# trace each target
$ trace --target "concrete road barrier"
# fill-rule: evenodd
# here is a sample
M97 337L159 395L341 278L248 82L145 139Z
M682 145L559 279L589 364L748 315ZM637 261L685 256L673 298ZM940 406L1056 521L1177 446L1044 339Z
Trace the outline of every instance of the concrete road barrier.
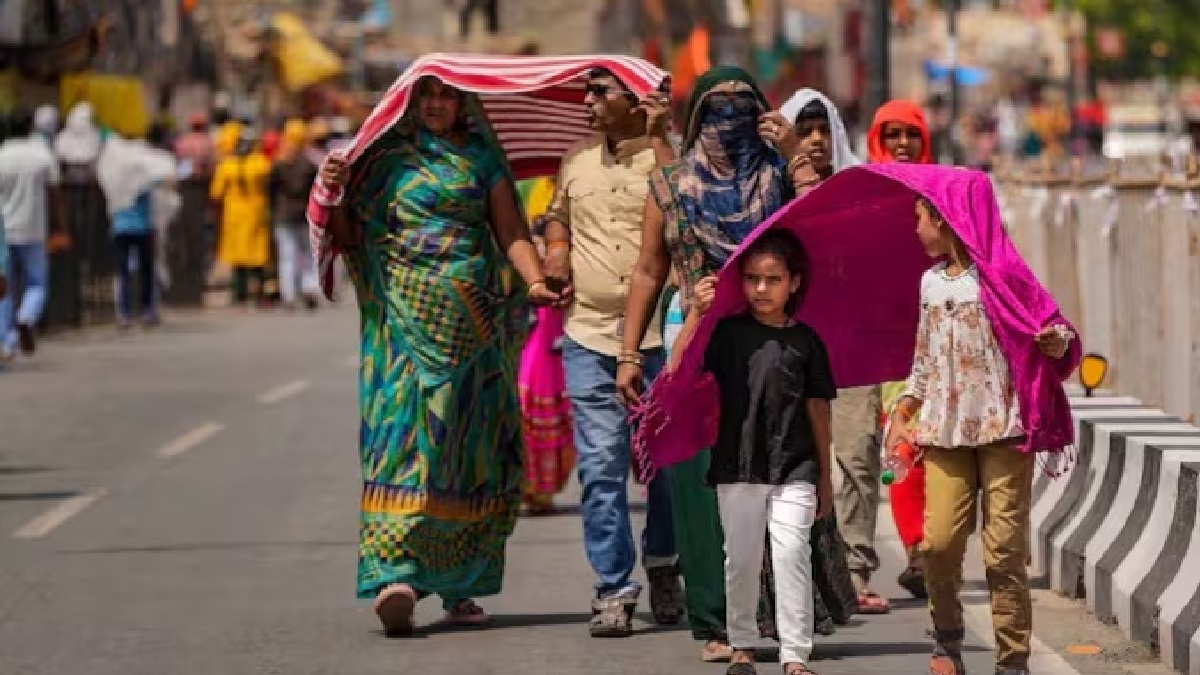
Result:
M1141 405L1136 399L1123 396L1072 397L1077 436L1075 465L1062 476L1039 475L1035 480L1031 528L1031 574L1040 582L1069 597L1083 599L1099 619L1116 624L1127 637L1155 648L1165 663L1185 675L1200 675L1200 520L1197 494L1200 487L1200 429L1160 410Z

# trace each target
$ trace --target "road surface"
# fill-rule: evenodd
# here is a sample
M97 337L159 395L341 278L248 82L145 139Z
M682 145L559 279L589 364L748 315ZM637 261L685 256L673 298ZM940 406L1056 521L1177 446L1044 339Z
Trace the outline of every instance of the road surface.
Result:
M46 342L37 358L0 375L0 672L4 675L211 675L215 674L350 675L409 672L430 675L545 675L723 673L724 666L699 663L699 647L682 628L654 628L641 613L637 635L624 641L587 638L590 582L577 512L521 522L512 541L505 592L483 603L497 617L495 628L470 634L441 629L435 602L419 608L422 630L412 639L384 640L368 605L354 599L357 488L355 315L345 306L310 315L245 315L228 312L173 316L158 332L123 335L105 329ZM885 567L876 586L898 606L891 616L862 618L819 642L816 670L824 675L923 673L929 649L924 608L894 586L901 551L888 517L880 519ZM1039 675L1164 673L1070 603L1039 594ZM972 567L966 597L973 628L967 660L973 673L991 673L985 591L977 565ZM1057 655L1080 640L1101 647L1100 656ZM578 499L573 486L562 502Z

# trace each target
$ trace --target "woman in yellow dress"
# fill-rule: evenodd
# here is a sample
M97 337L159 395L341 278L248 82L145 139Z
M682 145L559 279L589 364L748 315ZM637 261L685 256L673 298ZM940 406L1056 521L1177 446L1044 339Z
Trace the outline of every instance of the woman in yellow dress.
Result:
M271 168L270 162L257 146L256 140L250 133L243 133L234 152L220 160L217 166L210 187L210 198L220 206L220 217L218 259L233 271L233 301L241 306L259 295L264 281L264 272L270 257L270 242L268 184Z

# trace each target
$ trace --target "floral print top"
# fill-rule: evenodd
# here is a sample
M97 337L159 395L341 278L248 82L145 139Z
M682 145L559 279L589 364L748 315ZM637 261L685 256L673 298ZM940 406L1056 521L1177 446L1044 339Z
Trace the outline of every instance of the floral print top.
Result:
M946 448L979 446L1023 436L1018 402L1013 389L1009 368L983 309L977 268L973 266L955 277L946 273L946 263L941 263L925 273L921 283L921 315L912 369L906 384L906 394L923 402L914 436L916 443Z

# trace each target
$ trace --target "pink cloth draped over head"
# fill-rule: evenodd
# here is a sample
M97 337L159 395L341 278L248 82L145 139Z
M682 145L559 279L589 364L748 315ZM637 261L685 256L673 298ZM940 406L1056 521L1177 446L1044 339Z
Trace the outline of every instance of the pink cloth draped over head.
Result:
M854 167L838 173L810 193L779 210L744 241L720 273L714 304L701 322L675 371L661 376L634 412L637 428L634 441L645 479L656 468L684 461L715 442L719 408L715 382L703 370L704 353L715 326L721 319L747 310L738 271L741 255L766 229L788 228L802 240L812 260L810 288L797 316L820 334L828 349L835 382L841 388L905 379L909 375L919 319L920 278L932 263L915 236L915 201L922 196L935 206L964 243L979 271L984 308L1010 369L1027 436L1023 451L1056 453L1074 445L1074 425L1062 382L1075 370L1082 355L1079 339L1072 340L1067 356L1057 360L1041 355L1033 337L1044 328L1060 324L1071 328L1047 290L1037 280L1007 235L990 181L982 172L940 166L892 163Z

